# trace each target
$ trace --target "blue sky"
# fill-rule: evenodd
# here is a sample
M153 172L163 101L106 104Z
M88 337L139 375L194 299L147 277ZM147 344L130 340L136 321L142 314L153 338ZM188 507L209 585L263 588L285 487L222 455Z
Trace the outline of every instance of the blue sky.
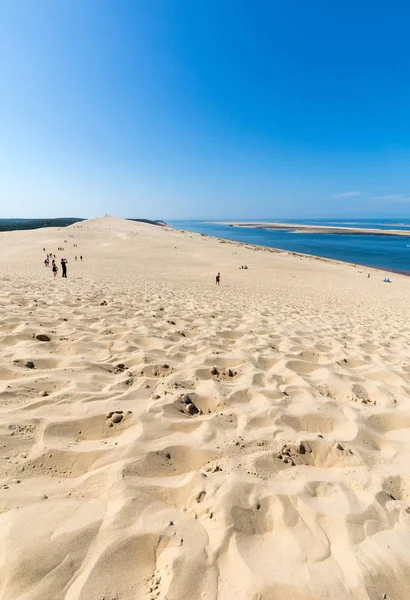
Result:
M356 2L206 0L86 0L5 0L0 6L0 217L97 216L107 212L118 216L160 218L275 218L321 216L410 216L410 45L408 40L409 2Z

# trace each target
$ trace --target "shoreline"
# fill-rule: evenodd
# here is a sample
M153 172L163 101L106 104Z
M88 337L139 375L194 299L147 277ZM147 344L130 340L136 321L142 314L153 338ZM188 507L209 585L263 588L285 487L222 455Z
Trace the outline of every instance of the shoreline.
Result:
M325 234L354 235L364 235L410 237L410 230L396 230L394 229L386 230L366 228L358 228L308 225L287 223L241 222L212 222L212 224L225 225L231 227L275 230L292 231L298 233Z
M250 242L243 242L236 240L231 240L227 238L223 238L202 233L195 232L188 230L169 227L171 230L212 239L217 240L221 243L228 243L254 250L256 249L260 251L276 253L281 253L304 258L343 265L349 265L353 267L361 267L375 271L398 274L406 277L410 277L410 271L404 271L399 269L387 268L378 266L374 266L359 262L355 263L351 261L340 259L335 259L328 257L289 250L268 246L253 244Z

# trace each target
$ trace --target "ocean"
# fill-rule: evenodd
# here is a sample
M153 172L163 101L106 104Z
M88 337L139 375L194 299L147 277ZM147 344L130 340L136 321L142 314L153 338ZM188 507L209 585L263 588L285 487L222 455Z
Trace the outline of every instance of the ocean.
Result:
M385 235L356 235L334 234L298 233L289 231L269 230L253 228L248 229L215 224L209 221L189 220L174 220L168 221L169 225L176 228L209 235L216 237L312 255L404 273L410 275L410 219L307 219L255 219L245 221L297 223L297 224L380 229L378 230L392 229L409 230L409 236L398 237Z

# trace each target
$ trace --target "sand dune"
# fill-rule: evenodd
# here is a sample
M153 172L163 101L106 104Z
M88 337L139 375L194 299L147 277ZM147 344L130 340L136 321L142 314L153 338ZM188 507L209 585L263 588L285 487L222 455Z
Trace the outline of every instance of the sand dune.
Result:
M344 264L261 249L104 216L66 228L0 233L0 600L329 600L408 600L410 580L410 278L394 275L392 285L383 284L384 273ZM68 279L55 278L43 264L43 249L68 258ZM220 288L213 283L217 270L223 275Z

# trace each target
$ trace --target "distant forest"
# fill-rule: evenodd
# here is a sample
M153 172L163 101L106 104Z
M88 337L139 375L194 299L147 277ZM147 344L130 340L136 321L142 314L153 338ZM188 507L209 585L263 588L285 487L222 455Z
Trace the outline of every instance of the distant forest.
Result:
M161 220L157 220L141 219L126 219L132 221L145 223L155 225L162 226L166 226L167 224L167 223Z
M79 218L58 218L54 219L0 219L0 231L24 230L51 227L65 227L84 220Z
M24 230L51 227L66 227L75 223L84 221L86 219L76 218L56 218L54 219L0 219L0 232L18 230ZM145 219L126 219L128 220L162 226L166 225L165 221L155 220L156 221Z

